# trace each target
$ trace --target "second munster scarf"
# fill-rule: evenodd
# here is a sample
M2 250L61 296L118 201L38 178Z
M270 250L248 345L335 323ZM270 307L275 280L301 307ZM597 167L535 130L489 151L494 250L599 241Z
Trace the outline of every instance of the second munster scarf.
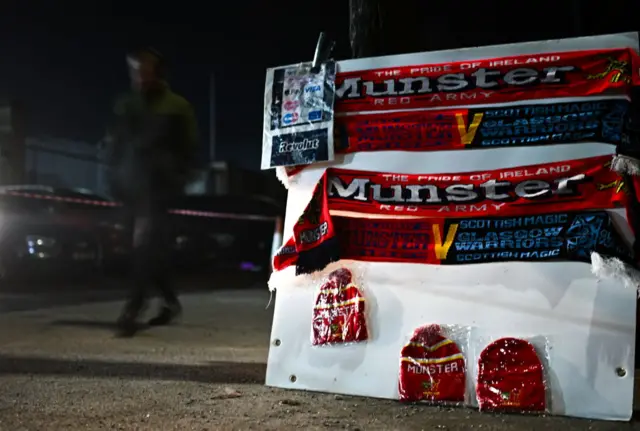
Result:
M275 256L274 267L277 271L295 264L298 273L314 272L339 259L436 264L456 264L510 261L533 261L564 260L589 262L591 251L632 262L632 253L619 235L606 210L620 207L627 208L626 188L621 176L609 169L609 158L604 156L553 164L539 165L504 170L457 174L404 175L335 170L328 170L317 185L310 203L294 228L294 235ZM332 211L346 212L352 216L331 215ZM397 218L398 214L411 217Z

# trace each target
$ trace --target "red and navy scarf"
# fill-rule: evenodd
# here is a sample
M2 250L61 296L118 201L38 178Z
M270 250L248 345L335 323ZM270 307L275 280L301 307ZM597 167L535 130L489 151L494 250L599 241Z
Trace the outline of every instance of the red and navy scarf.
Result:
M298 273L310 273L324 268L328 263L342 259L450 265L507 261L535 261L564 260L590 262L591 251L633 262L632 253L621 238L606 210L628 207L627 187L620 175L610 170L608 155L570 161L472 173L411 175L328 169L316 186L312 199L293 229L293 236L273 259L276 272L294 264Z
M336 77L335 132L336 154L346 154L360 152L397 150L402 151L433 151L487 148L504 148L597 142L615 145L619 154L640 161L639 148L629 142L636 140L637 88L640 84L639 68L640 58L634 50L629 48L610 49L527 55L479 60L472 64L465 62L421 65L339 73ZM567 97L606 96L610 99L599 100L510 105L523 100L569 98ZM481 70L491 70L494 85L488 90L473 84L474 74ZM453 74L457 90L448 90L447 85L438 85L443 76L450 85ZM286 169L288 176L297 175L305 166L294 166ZM522 72L523 67L529 75L526 85L519 79L511 79ZM464 109L452 107L469 106Z

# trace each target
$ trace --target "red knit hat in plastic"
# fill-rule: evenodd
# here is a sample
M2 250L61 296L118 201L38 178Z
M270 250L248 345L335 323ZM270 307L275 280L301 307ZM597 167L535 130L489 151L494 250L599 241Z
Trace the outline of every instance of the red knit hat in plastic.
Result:
M526 341L514 338L502 338L488 345L480 355L478 366L477 397L480 410L534 412L546 411L546 392L543 367L533 345Z
M369 338L365 317L365 301L364 297L356 285L352 283L352 275L349 270L343 268L330 273L327 281L321 288L316 300L314 309L312 343L314 345L339 344L365 341Z
M464 358L457 344L443 335L440 325L428 325L416 329L409 343L404 346L401 352L401 360L399 384L400 400L408 402L420 401L441 402L463 402L465 394L465 363Z

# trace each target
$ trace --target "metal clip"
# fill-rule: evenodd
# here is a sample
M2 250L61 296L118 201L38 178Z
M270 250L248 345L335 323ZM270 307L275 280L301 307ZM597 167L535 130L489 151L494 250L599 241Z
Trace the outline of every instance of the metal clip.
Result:
M325 33L321 32L319 36L314 55L311 72L314 73L318 73L320 67L324 62L328 60L332 53L335 45L335 41L329 41Z

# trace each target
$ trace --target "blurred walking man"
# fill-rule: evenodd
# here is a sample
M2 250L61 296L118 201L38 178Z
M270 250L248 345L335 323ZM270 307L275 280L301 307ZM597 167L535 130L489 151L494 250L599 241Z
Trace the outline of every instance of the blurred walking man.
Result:
M151 289L155 287L160 291L164 303L158 315L148 322L152 326L168 324L181 313L181 307L171 281L170 267L171 235L167 212L169 204L183 192L193 155L197 145L197 125L192 107L185 99L171 91L167 83L165 63L161 55L153 49L146 49L128 54L127 60L133 91L117 100L114 109L115 119L110 135L111 146L110 157L112 194L124 203L133 220L133 284L130 297L118 321L118 336L132 337L138 329L137 320L144 308Z

